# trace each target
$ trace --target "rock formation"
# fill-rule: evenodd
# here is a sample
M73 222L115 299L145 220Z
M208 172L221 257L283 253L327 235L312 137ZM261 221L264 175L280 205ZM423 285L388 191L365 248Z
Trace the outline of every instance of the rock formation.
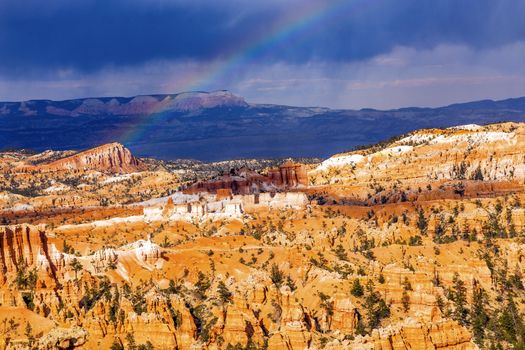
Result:
M409 319L399 324L391 327L379 329L375 331L369 336L360 338L349 345L351 349L362 350L395 350L418 349L424 350L441 349L455 349L474 350L479 348L471 341L471 336L466 329L462 327L455 322L447 321L443 321L429 324L421 323L413 319Z
M178 190L183 182L165 170L143 171L122 150L79 154L65 158L52 152L35 156L12 151L1 154L0 230L0 348L72 348L85 349L132 348L229 350L263 348L270 350L343 349L405 350L410 349L483 349L501 345L503 349L519 348L525 316L525 206L523 124L501 124L415 132L390 143L331 158L309 173L312 184L307 185L303 167L288 163L264 176L245 169L189 187L189 194ZM48 172L12 173L4 170L30 163L35 167L48 166ZM130 174L107 174L91 169L126 172L125 164L136 166Z
M146 166L139 159L134 157L128 149L119 143L114 142L93 148L49 162L35 165L21 164L11 170L12 172L33 173L50 173L63 171L78 172L93 170L108 173L128 173L137 171L146 170Z
M85 344L87 339L88 334L86 330L76 327L78 328L56 328L51 331L43 337L39 339L38 344L38 348L44 350L53 350L62 349L66 350L71 349L78 348Z
M43 164L36 166L26 166L15 170L27 172L34 171L44 172L67 171L94 170L111 173L122 173L145 170L145 167L141 161L133 156L129 150L119 143L112 143L97 147L48 163Z
M283 186L286 188L291 188L299 186L308 186L308 176L304 164L298 164L288 161L277 168L268 170L268 175L271 183L279 187Z
M183 191L186 193L199 193L203 192L216 193L224 193L224 191L230 191L235 194L246 194L257 193L263 191L272 191L287 190L297 188L304 188L308 186L308 176L304 164L295 164L289 160L277 168L269 169L267 177L247 169L241 169L233 172L227 175L223 175L208 181L199 181Z

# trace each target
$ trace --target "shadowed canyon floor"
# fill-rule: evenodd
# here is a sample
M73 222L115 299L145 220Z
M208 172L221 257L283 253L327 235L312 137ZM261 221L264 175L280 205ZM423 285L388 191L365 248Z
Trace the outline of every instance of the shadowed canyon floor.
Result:
M278 164L246 162L229 171L196 177L192 165L176 170L154 160L137 158L116 142L85 151L47 151L36 155L21 151L0 152L0 349L265 349L269 350L344 349L404 350L409 349L522 349L525 345L525 134L524 123L503 123L484 126L468 125L445 129L422 129L367 148L333 156L316 164L300 164L290 161Z

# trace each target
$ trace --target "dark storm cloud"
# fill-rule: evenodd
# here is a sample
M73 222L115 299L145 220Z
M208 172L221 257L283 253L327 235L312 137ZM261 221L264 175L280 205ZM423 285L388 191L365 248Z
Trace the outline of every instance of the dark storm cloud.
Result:
M161 0L2 0L0 4L0 72L4 74L22 75L49 69L72 69L82 71L91 71L110 66L132 66L155 60L204 61L223 58L248 40L259 40L271 26L313 1L331 4L329 0L268 0L264 1L246 0L211 0L207 1ZM332 14L288 36L285 40L262 51L253 59L262 62L304 63L313 60L324 62L347 62L363 60L388 51L397 46L428 48L445 43L465 45L477 49L490 48L525 39L525 2L521 0L438 0L434 1L416 0L349 0Z

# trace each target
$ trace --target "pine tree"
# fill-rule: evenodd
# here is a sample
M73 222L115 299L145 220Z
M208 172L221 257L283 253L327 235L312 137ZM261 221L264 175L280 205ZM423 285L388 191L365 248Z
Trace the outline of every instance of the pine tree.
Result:
M484 181L484 177L481 169L480 166L478 166L475 171L473 175L472 176L472 180Z
M75 257L70 264L75 273L75 279L77 279L77 276L78 272L82 270L83 268L82 264L80 263L76 257Z
M33 330L29 322L27 322L26 325L24 333L25 337L26 336L29 346L29 348L31 348L35 341L35 338L33 334Z
M472 327L474 339L475 343L482 348L485 337L485 328L489 320L489 317L485 309L485 305L487 302L486 294L484 290L475 288L473 292L471 309L470 316Z
M403 290L401 302L403 307L404 312L406 313L409 311L410 307L410 297L407 292L412 290L412 287L408 279L409 278L405 276L405 278L403 282Z
M286 285L291 289L289 290L294 291L298 288L297 287L295 283L291 277L292 276L288 275L286 281Z
M453 318L465 326L467 323L468 310L466 307L466 288L464 282L459 278L459 274L456 272L453 278L453 282L452 299L454 303L455 309L453 314Z
M403 289L407 291L411 291L412 289L411 283L409 282L408 277L405 276L405 278L403 282Z
M428 225L428 223L423 211L421 208L419 208L418 213L418 215L417 226L420 231L422 235L425 235L427 231Z
M374 285L372 280L368 280L365 290L365 294L366 296L364 304L366 311L367 309L368 323L368 328L371 330L376 328L380 325L381 319L385 318L390 316L390 310L386 303L374 289Z
M512 297L509 295L506 306L500 315L498 319L498 329L500 337L510 343L514 345L514 349L523 348L525 339L525 326L522 318Z
M275 263L272 265L271 272L271 279L275 286L279 288L281 287L282 283L284 280L284 274L280 270L276 264Z
M325 309L326 312L329 317L333 315L334 309L334 305L333 301L329 300L331 299L330 296L327 295L321 292L319 292L320 304L323 309Z
M232 294L228 289L224 282L222 281L221 281L218 283L217 292L219 295L219 299L224 303L228 303L232 301Z
M148 340L145 344L141 344L138 346L138 350L153 350L154 348L153 344Z
M348 257L346 252L344 248L341 244L339 244L334 251L336 255L339 259L344 261L348 261Z
M203 299L206 297L206 293L210 287L211 283L209 279L203 272L199 271L198 276L198 280L195 284L195 286L200 297Z
M121 344L119 340L114 340L114 341L111 346L110 349L111 350L124 350L124 346Z
M406 314L409 311L410 307L410 298L406 290L403 290L401 302L402 302L403 309Z
M137 347L134 336L132 333L128 333L126 336L127 346L127 350L137 350Z
M358 297L364 296L363 295L364 293L363 288L358 278L354 279L350 292L353 296Z

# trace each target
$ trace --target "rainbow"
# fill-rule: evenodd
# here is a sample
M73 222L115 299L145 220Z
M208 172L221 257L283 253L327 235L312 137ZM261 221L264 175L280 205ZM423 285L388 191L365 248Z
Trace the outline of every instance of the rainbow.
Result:
M177 81L169 84L171 91L206 91L213 87L216 83L233 74L241 67L249 63L289 39L296 38L296 42L302 40L301 36L321 22L336 16L347 16L356 15L357 6L362 9L371 4L374 0L319 0L300 7L268 29L264 34L257 38L248 38L232 50L222 59L203 67L199 73L189 76L182 81L177 76ZM127 130L120 139L125 143L137 141L148 132L148 125L154 125L151 115L156 115L152 118L159 119L163 117L163 112L156 110L152 110L139 121L139 126L131 130Z
M350 15L359 6L364 7L372 3L372 0L319 0L312 3L301 4L302 6L292 13L276 23L271 27L259 38L247 38L245 42L240 45L222 60L218 62L209 65L199 73L182 82L179 81L174 87L179 91L207 91L217 82L223 81L223 78L235 73L240 67L261 56L275 47L291 38L296 37L300 40L300 34L306 34L307 30L314 27L321 22L335 16Z

